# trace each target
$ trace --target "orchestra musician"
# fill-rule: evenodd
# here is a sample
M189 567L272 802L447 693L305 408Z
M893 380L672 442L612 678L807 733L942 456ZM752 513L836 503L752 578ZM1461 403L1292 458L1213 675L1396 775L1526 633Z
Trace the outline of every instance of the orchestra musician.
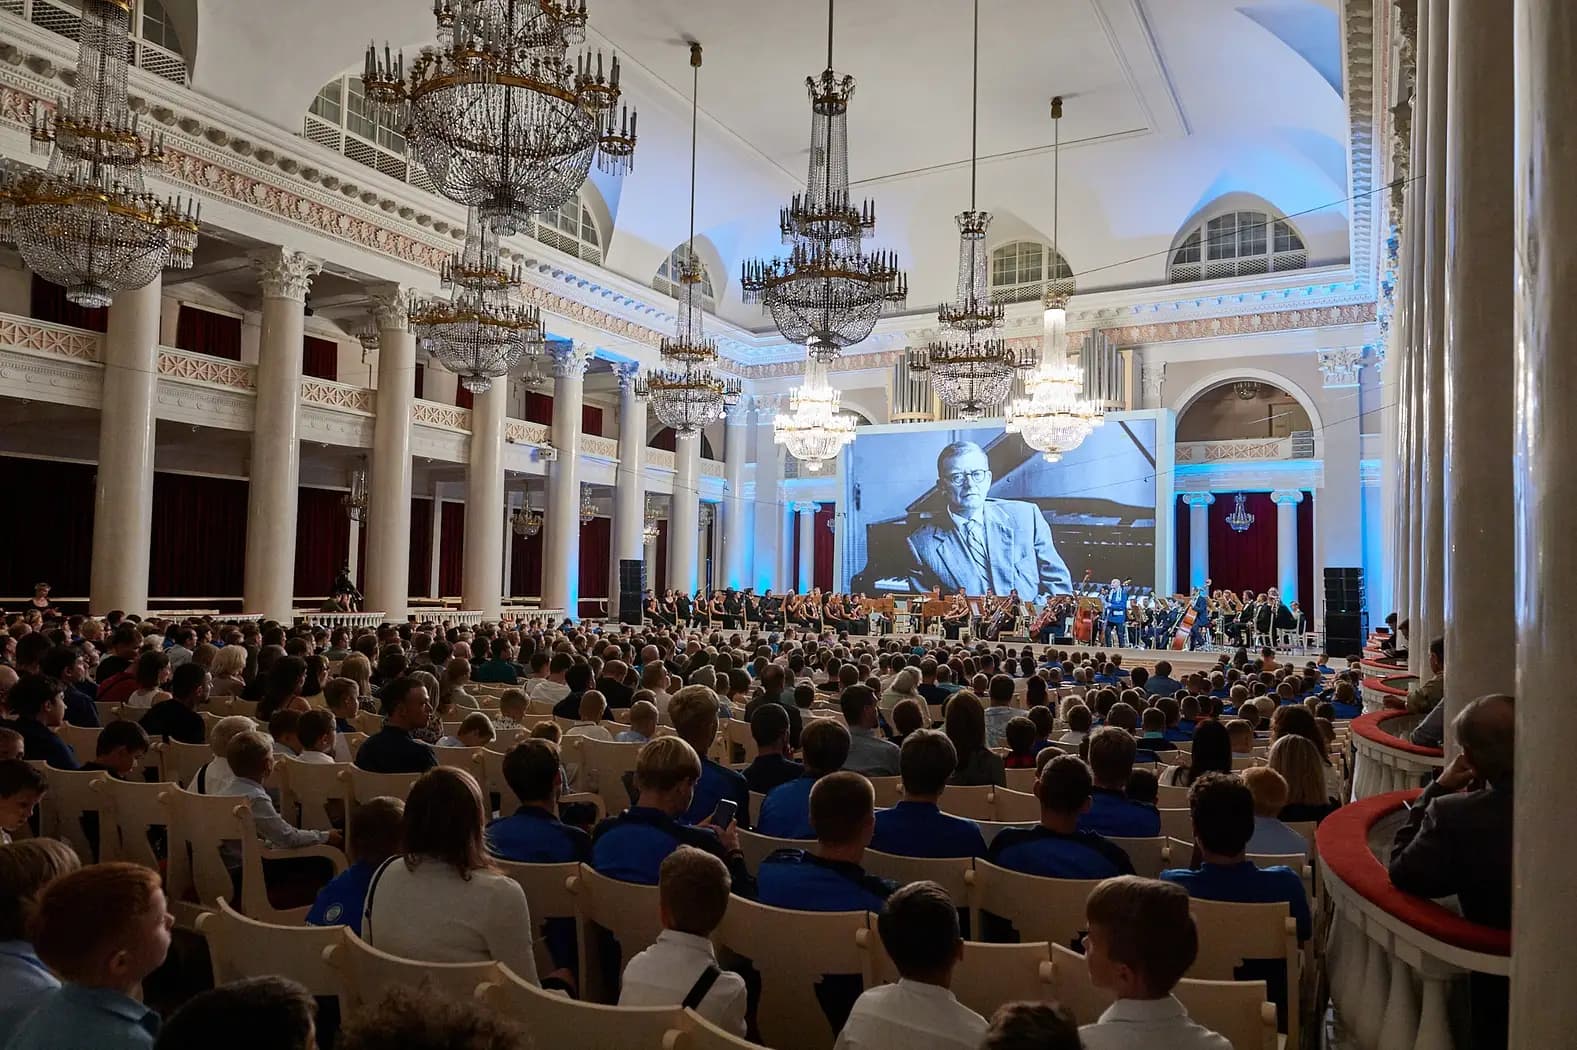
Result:
M1105 596L1105 617L1106 645L1127 647L1129 643L1127 627L1128 593L1122 581L1113 578Z
M722 591L714 590L711 595L708 605L709 621L721 623L727 626L727 615L725 605L725 598Z
M742 593L730 587L725 593L723 605L722 622L724 629L735 630L742 627L745 605Z
M970 625L973 617L973 611L968 598L964 591L960 589L948 599L948 607L942 618L945 633L947 638L955 640L960 637L960 631Z

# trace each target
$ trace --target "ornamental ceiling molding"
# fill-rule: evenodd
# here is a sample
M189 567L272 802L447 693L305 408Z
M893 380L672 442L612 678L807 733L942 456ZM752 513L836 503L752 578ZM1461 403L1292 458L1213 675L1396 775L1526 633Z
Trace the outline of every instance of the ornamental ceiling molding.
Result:
M1384 139L1384 110L1376 104L1376 83L1385 86L1384 71L1389 62L1389 46L1383 38L1390 23L1389 0L1344 0L1342 7L1345 36L1343 84L1348 107L1349 127L1350 257L1354 275L1366 288L1373 288L1377 266L1376 213L1377 164L1383 165L1385 158L1376 156L1376 143ZM1381 18L1376 18L1376 6L1381 8ZM1377 21L1381 32L1377 40Z

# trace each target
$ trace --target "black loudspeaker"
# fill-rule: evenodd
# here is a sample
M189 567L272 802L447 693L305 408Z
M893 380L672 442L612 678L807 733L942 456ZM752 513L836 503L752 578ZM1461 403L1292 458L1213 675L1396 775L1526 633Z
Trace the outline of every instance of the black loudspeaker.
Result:
M1325 614L1358 614L1365 610L1365 591L1362 570L1358 568L1326 568L1324 575Z
M645 563L640 559L621 559L619 563L619 618L621 623L640 626L644 621L644 612L643 601L646 588Z

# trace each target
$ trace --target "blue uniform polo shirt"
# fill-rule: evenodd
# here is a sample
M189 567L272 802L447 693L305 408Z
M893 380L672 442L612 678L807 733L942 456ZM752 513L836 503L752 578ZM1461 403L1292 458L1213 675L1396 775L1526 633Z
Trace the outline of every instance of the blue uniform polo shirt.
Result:
M1124 838L1152 838L1161 835L1159 812L1155 807L1129 800L1121 792L1096 787L1092 792L1092 808L1080 817L1078 827L1080 831L1090 831L1104 836Z
M485 832L487 847L491 854L512 862L542 864L582 861L590 857L590 838L582 829L562 823L554 813L536 806L525 806L512 816L500 818L489 823Z
M976 822L941 812L934 802L899 801L895 806L877 812L875 818L875 833L869 848L884 853L915 858L947 858L984 856L986 849L983 836Z
M712 816L720 800L729 799L735 802L738 827L749 830L752 826L750 807L750 789L742 774L709 758L702 761L702 774L695 787L691 805L682 818L688 823L697 824Z
M307 924L317 926L345 925L360 936L366 896L377 866L369 862L356 862L331 880L319 893L306 918Z
M1068 879L1099 879L1135 873L1130 859L1120 847L1098 834L1081 830L1069 835L1041 826L1027 829L1012 828L1003 830L994 838L986 857L989 862L1003 868L1040 877Z
M756 828L760 834L772 837L794 839L813 839L815 835L809 818L809 794L818 777L809 773L774 788L763 801Z

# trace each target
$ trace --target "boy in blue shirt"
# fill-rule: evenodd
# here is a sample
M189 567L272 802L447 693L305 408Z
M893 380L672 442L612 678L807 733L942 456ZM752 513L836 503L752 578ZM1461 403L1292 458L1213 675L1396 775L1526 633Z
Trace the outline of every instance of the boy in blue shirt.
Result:
M1107 725L1090 735L1088 742L1089 764L1093 778L1091 805L1079 819L1078 829L1118 838L1152 838L1160 835L1159 811L1154 807L1131 801L1126 797L1127 784L1135 761L1136 741L1127 730Z
M559 749L555 743L547 739L529 738L515 743L502 762L504 778L522 805L513 815L489 822L485 835L489 853L511 862L540 864L584 861L590 858L590 838L582 829L562 823L558 814L558 800L563 784Z
M760 834L776 838L811 839L816 837L811 822L810 797L813 786L821 777L841 769L848 756L851 738L847 729L840 723L830 719L815 719L802 732L804 771L802 775L773 789L763 801L756 828Z
M985 859L1000 867L1042 877L1069 879L1100 879L1134 872L1128 854L1100 834L1078 828L1081 817L1090 810L1093 781L1089 767L1075 755L1056 755L1043 764L1033 788L1041 807L1041 822L1035 829L1006 828L995 837Z
M709 818L722 798L732 800L736 806L736 820L741 828L749 829L753 826L750 810L750 790L742 774L707 757L707 753L717 735L719 726L718 697L714 690L704 685L689 685L677 691L669 702L668 715L677 735L689 743L701 759L702 771L694 790L692 801L684 816L689 823L698 824Z
M404 801L394 797L378 797L370 800L356 809L350 820L350 834L347 842L352 862L348 868L330 881L319 893L306 918L307 924L319 926L346 925L359 936L367 891L375 872L390 857L400 854Z
M880 852L909 857L932 858L974 857L986 854L985 843L978 825L969 820L941 812L938 800L957 765L956 749L945 733L921 728L905 738L900 758L904 798L894 806L876 813L874 836L869 847Z

